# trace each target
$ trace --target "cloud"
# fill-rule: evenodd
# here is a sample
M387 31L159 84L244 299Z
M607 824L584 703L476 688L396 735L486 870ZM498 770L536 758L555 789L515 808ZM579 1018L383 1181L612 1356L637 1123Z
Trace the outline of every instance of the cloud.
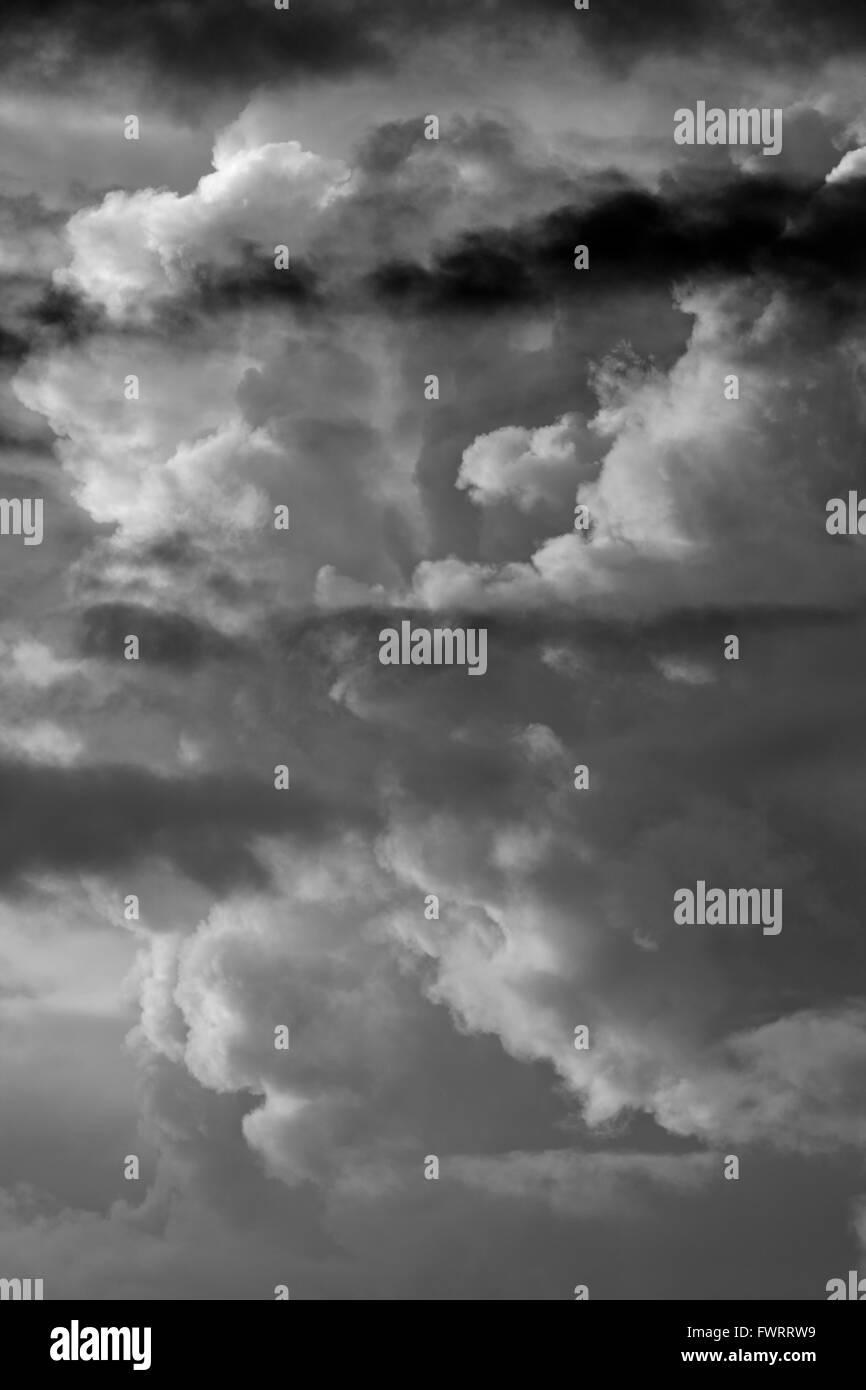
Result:
M13 760L17 757L40 764L69 766L77 761L83 749L83 742L73 733L47 721L42 721L28 725L8 725L0 730L0 742L7 757Z
M182 614L153 611L131 605L102 605L87 611L82 617L81 652L88 657L117 658L123 654L127 635L135 635L139 641L139 650L149 662L182 669L189 669L206 662L210 663L238 656L238 648L216 631L197 624Z
M284 225L293 252L308 246L315 221L342 192L348 173L339 162L324 160L292 141L216 156L214 172L204 176L190 195L147 189L129 194L109 192L98 209L75 213L67 227L73 258L57 282L103 304L111 318L118 319L179 288L200 259L208 267L230 266L241 248L250 243L262 251L268 246L271 265L274 259L273 229Z
M849 150L839 162L826 176L825 183L830 184L840 184L858 180L866 170L866 150L862 149Z
M574 494L577 484L592 476L595 470L593 463L586 459L587 431L574 416L566 416L553 425L535 430L507 427L476 439L464 453L456 485L467 490L476 505L487 506L510 499L521 511L530 511L541 506L560 518L566 513L569 498Z
M576 15L553 0L539 0L530 17L516 0L497 0L469 11L456 0L444 0L433 9L417 0L381 0L361 25L345 0L328 0L311 12L293 9L281 12L245 1L239 6L216 0L204 15L190 0L178 5L159 0L148 14L121 25L101 0L80 0L61 6L54 0L41 0L38 5L9 5L4 12L2 32L7 65L43 85L69 80L77 65L107 57L133 72L148 71L163 92L190 82L197 92L272 81L287 74L295 78L391 68L411 44L446 39L454 46L502 44L504 28L535 49L565 47L576 56L586 44L597 59L614 65L632 63L647 55L716 53L803 63L862 48L866 35L856 0L835 0L817 12L804 0L783 7L780 0L762 0L745 12L738 4L675 0L654 16L634 0L612 0L599 15ZM57 36L53 46L45 43L44 31L50 25Z
M861 1005L825 1014L810 1009L732 1038L727 1045L731 1060L727 1068L704 1072L696 1084L684 1079L662 1088L656 1102L660 1121L671 1131L745 1144L763 1141L808 1152L834 1151L847 1145L862 1151L866 1127L853 1099L862 1088L866 1053L866 1013Z
M719 1164L711 1154L672 1155L596 1152L578 1154L561 1149L538 1153L512 1153L491 1158L457 1156L448 1167L460 1181L483 1190L488 1197L544 1203L561 1215L599 1220L604 1210L640 1210L640 1195L657 1187L673 1189L680 1198L700 1189L711 1179Z
M557 604L612 616L650 618L657 612L721 602L735 609L759 604L785 606L803 601L846 609L860 599L854 549L829 546L825 528L827 497L861 475L856 444L860 411L850 367L857 353L854 337L843 333L816 365L799 352L810 318L788 295L737 284L726 288L695 288L680 295L679 306L695 319L687 349L666 374L627 349L612 353L597 364L591 377L600 407L588 423L602 456L594 478L571 466L577 499L589 508L590 537L574 532L563 497L558 533L544 540L529 560L494 565L448 558L421 562L406 600L436 609L459 608L490 612L539 610ZM839 406L830 436L814 425L793 433L777 405L782 398L816 400L822 382L833 386ZM485 435L463 455L477 473L491 446ZM740 399L727 399L726 386L735 367ZM494 495L514 491L500 469ZM498 436L500 443L522 437L514 432Z
M668 115L680 98L668 57L698 40L715 64L753 23L712 6L678 31L680 15L551 7L453 6L431 7L249 13L202 90L183 75L225 40L228 11L151 10L94 32L89 5L63 10L64 62L107 44L131 92L164 55L147 164L65 189L67 264L57 267L59 218L44 201L5 208L12 237L7 344L16 382L15 451L8 476L46 479L50 527L26 571L6 546L10 618L0 653L7 750L0 877L25 926L9 931L6 1015L22 1055L41 1060L33 1019L105 1014L135 948L133 1055L143 1129L135 1137L129 1079L113 1052L104 1073L128 1098L99 1122L100 1154L77 1132L83 1179L65 1182L49 1163L2 1210L13 1257L79 1295L269 1297L277 1281L315 1296L570 1296L576 1241L605 1289L642 1295L650 1266L672 1295L718 1287L749 1250L756 1296L767 1296L788 1250L767 1193L809 1191L808 1220L834 1230L860 1180L863 1001L850 993L860 955L863 588L858 540L826 536L826 498L862 484L862 204L856 178L825 178L831 156L850 174L852 76L815 73L814 106L794 102L796 45L768 30L774 84L797 132L789 165L772 171L671 148ZM378 630L434 617L487 628L488 679L379 664ZM782 889L785 929L678 927L672 893L697 880ZM505 115L458 90L464 58L513 45ZM181 177L165 153L166 110L201 104L178 161L217 124L212 172ZM588 75L577 136L555 123L572 44ZM751 1184L732 1218L718 1166L731 1145L748 1151ZM146 1195L117 1201L115 1153L141 1143ZM94 979L65 987L89 911L101 926L86 939ZM832 52L841 11L830 5L808 29L813 53ZM393 98L358 75L398 61L403 85ZM424 141L418 89L442 115L440 141ZM597 52L638 74L626 103ZM636 1256L606 1266L611 1223ZM250 92L283 64L295 91ZM38 223L31 277L22 248L28 206ZM33 29L11 18L25 72ZM244 63L246 110L224 101ZM44 904L61 975L46 968ZM797 1255L784 1288L813 1287ZM329 74L313 106L299 76ZM141 923L120 920L129 892L141 898ZM441 1183L424 1181L424 1155L441 1156ZM746 84L768 83L756 43ZM127 633L141 637L141 661L121 660ZM706 1244L738 1256L706 1271ZM591 530L573 530L575 500L589 507ZM586 242L592 269L574 271L573 246ZM290 791L274 791L273 767L291 767ZM280 243L290 246L291 270L272 268ZM722 654L730 632L740 635L740 661ZM290 509L289 531L274 530L275 506ZM813 1194L830 1167L846 1179Z
M297 788L282 798L273 790L273 768L264 768L261 778L211 774L170 778L154 775L134 766L57 767L57 748L50 744L50 767L7 762L3 770L1 801L14 810L14 822L0 852L0 877L9 886L23 874L46 868L100 870L155 858L169 861L194 880L225 888L233 881L263 882L267 875L251 844L255 835L288 832L303 839L320 835L326 823L333 824L318 795ZM34 747L42 763L46 750L44 740Z

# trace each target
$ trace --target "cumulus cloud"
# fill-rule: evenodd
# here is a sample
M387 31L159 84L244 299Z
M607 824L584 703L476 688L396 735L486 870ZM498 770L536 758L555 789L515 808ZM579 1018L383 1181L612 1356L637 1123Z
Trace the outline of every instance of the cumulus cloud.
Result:
M683 292L678 304L696 320L687 349L667 375L638 362L630 351L605 358L592 376L600 407L588 425L600 442L597 477L587 480L579 465L561 459L563 533L546 538L528 561L494 565L448 558L419 564L408 599L427 606L509 610L561 605L630 618L688 606L810 603L847 607L860 592L854 549L829 546L824 526L828 486L860 476L856 445L860 413L851 368L857 348L844 336L817 366L791 347L807 329L795 304L783 293L756 296L750 286ZM496 482L484 485L492 439L501 447L520 448L521 433L513 429L477 440L465 454L458 485L469 487L475 500L517 495L518 505L538 496L534 455L518 453L515 466L492 469ZM810 425L795 435L779 402L814 399L822 384L844 382L832 444ZM567 479L588 509L592 530L588 538L572 530L564 493ZM732 399L729 377L743 375L743 396ZM557 426L535 434L535 439L556 437Z
M99 208L74 214L66 228L72 253L69 267L57 275L58 283L102 304L111 319L121 319L137 311L146 313L152 302L181 289L200 263L214 268L235 262L244 246L250 244L274 258L273 228L284 226L294 249L306 251L317 219L340 194L348 173L339 162L326 160L290 141L216 157L214 172L203 177L194 192L184 195L150 189L130 193L108 193Z
M566 416L551 426L535 430L507 427L476 439L464 453L457 479L457 486L468 490L473 501L481 507L510 499L520 510L527 511L543 505L561 518L566 514L569 499L577 485L593 475L595 468L585 457L587 432L574 416Z

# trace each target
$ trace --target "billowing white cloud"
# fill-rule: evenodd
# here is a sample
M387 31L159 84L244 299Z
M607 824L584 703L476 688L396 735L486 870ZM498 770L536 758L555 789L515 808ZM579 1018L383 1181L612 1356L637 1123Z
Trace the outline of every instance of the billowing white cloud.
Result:
M866 172L866 149L861 148L846 152L838 163L826 176L826 184L841 184L862 178Z
M292 141L216 155L214 172L203 177L191 193L184 195L154 189L109 193L98 207L74 214L66 228L72 254L69 267L57 272L56 280L103 306L111 318L147 317L153 302L185 287L198 266L218 268L237 264L244 243L252 243L273 267L275 245L284 244L300 254L308 250L318 218L343 191L349 173L340 161L324 160Z
M564 517L578 484L594 474L597 466L584 457L588 447L588 432L575 415L567 415L553 425L534 430L511 426L478 437L464 452L456 487L467 489L473 501L482 506L509 500L522 510L527 512L543 504L559 510L560 517Z

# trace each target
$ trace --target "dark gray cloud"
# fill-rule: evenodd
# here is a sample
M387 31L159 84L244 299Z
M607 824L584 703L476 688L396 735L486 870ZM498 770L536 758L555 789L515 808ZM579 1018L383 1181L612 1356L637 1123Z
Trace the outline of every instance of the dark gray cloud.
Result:
M838 313L852 312L851 293L859 294L866 266L859 229L865 196L860 182L835 187L787 185L781 179L748 175L708 187L670 182L657 194L629 186L604 192L596 199L563 207L528 224L509 229L492 227L463 234L455 244L438 248L430 268L399 261L376 268L370 280L375 293L399 310L409 307L428 313L489 315L503 309L525 309L557 302L625 294L633 287L667 289L672 281L690 277L765 276L789 283L795 291L826 296ZM574 246L583 243L590 249L590 273L575 273Z
M257 835L290 835L313 844L344 817L340 810L326 807L316 794L301 788L281 796L274 788L273 768L264 767L260 778L210 774L172 778L153 775L135 766L61 769L5 764L0 779L0 800L14 821L0 854L0 876L9 888L26 875L41 872L108 871L156 857L165 860L196 881L223 892L236 883L264 885L269 875L250 842ZM351 821L358 807L347 813Z
M179 669L191 669L205 662L217 662L238 657L243 651L241 644L232 642L217 631L196 623L181 613L161 612L131 605L102 604L87 611L82 618L79 650L84 656L123 660L125 638L134 634L147 661ZM183 560L185 551L176 547L151 547L151 558L176 563Z
M211 0L207 6L158 0L145 12L122 14L107 0L41 0L37 3L5 5L1 33L6 65L45 82L69 75L83 63L107 60L150 69L161 83L253 85L296 74L327 75L391 67L409 44L445 34L462 43L499 41L516 35L556 43L587 44L613 65L650 54L719 51L738 59L779 58L801 62L860 49L866 42L866 24L856 0L835 0L817 8L807 0L760 0L747 7L734 0L666 0L655 6L636 0L610 0L579 16L559 0L538 0L529 8L519 0L493 0L468 5L450 0L432 6L420 0L382 0L361 15L345 0L326 0L312 8L296 6L284 13L253 1Z

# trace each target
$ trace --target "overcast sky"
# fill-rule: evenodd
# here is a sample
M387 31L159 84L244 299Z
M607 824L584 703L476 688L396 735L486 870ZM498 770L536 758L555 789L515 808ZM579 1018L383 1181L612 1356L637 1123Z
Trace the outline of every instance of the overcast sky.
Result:
M570 1299L585 1284L591 1299L824 1299L827 1281L863 1264L866 1235L866 855L866 570L862 538L827 535L827 499L865 490L866 10L861 0L595 0L581 13L567 0L295 0L282 12L264 0L21 0L0 15L0 495L45 500L42 545L0 536L0 1276L43 1278L46 1297L272 1299L279 1283L296 1299ZM379 631L409 618L415 625L487 628L487 672L379 664ZM673 112L696 104L781 110L783 148L676 145ZM675 923L673 893L696 885L783 890L783 929ZM574 530L575 503L588 507L590 533Z

